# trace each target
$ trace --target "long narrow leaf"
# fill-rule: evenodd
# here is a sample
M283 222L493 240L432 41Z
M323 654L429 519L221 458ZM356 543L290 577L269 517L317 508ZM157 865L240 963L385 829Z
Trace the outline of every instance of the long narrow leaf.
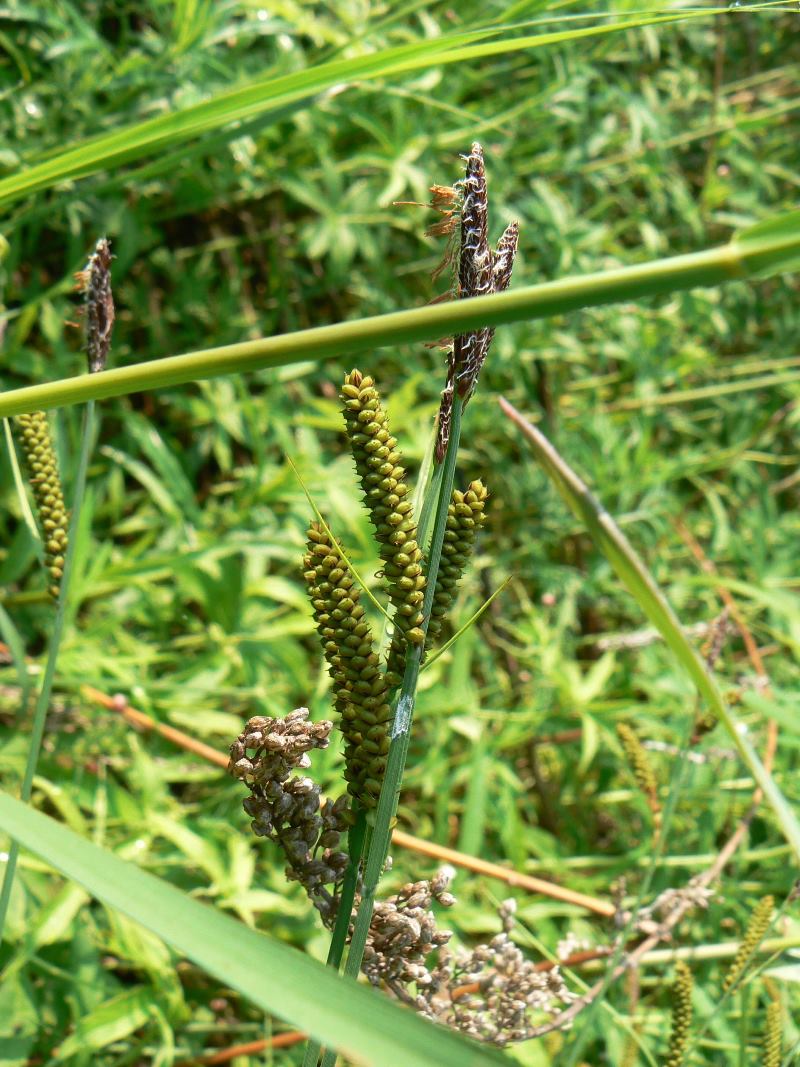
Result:
M800 257L800 212L791 212L745 231L725 245L703 251L577 277L572 277L475 298L448 302L200 351L11 391L0 395L0 417L181 384L201 379L347 354L351 356L382 346L431 340L481 327L547 317L574 310L734 280L791 269Z
M705 702L723 724L756 782L763 791L787 840L800 858L800 825L790 807L751 745L724 700L715 680L686 636L670 605L642 561L612 518L542 433L502 397L500 403L503 411L519 428L530 443L536 458L572 512L585 526L593 540L609 561L620 579L653 625L658 629L668 646L692 679Z
M137 921L224 984L235 989L264 1010L338 1048L357 1064L402 1067L485 1067L507 1063L498 1053L477 1046L462 1037L432 1024L368 988L356 984L288 946L248 928L227 915L183 893L170 884L99 848L54 820L0 792L0 828L12 835L20 844L87 889L93 896Z
M348 59L337 59L296 73L259 79L182 110L161 115L129 127L86 140L79 145L0 181L0 208L29 194L114 166L118 166L187 141L199 135L305 99L343 83L395 76L437 65L468 62L494 55L549 46L580 38L599 36L639 27L697 17L708 18L722 9L710 8L703 11L663 13L599 25L526 36L484 40L499 32L498 27L442 36ZM239 131L231 129L232 138Z

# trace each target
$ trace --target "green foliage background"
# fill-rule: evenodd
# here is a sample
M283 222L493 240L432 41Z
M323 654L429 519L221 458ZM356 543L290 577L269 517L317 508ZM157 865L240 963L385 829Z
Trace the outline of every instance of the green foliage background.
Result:
M487 155L494 235L513 217L522 223L518 285L686 252L724 241L734 229L795 206L800 168L794 125L800 52L797 11L735 9L728 14L584 38L395 76L350 83L20 200L5 208L3 389L82 371L71 279L100 233L114 241L115 365L422 304L447 286L430 280L443 248L422 235L430 214L392 202L428 199L427 187L459 176L458 154L479 138ZM742 692L739 714L760 747L768 715L782 728L776 779L790 803L797 802L798 518L798 280L788 275L502 328L467 416L459 480L483 477L493 494L486 532L456 610L462 623L509 574L512 582L485 618L424 676L399 823L414 833L605 896L623 874L634 894L653 851L649 815L621 758L613 724L630 719L644 738L679 744L694 708L693 690L663 646L598 654L597 636L641 628L642 616L497 410L498 392L536 419L623 527L688 625L719 613L715 580L701 573L673 526L681 517L705 546L765 650L775 701L759 696L738 636L727 643L719 667L723 689ZM105 402L79 542L74 603L35 793L40 807L119 854L321 958L327 946L298 888L286 885L278 856L253 842L232 781L151 736L140 735L81 697L81 684L124 694L139 708L224 750L251 713L282 714L301 703L327 715L328 692L298 567L310 508L286 461L289 454L363 574L378 563L344 443L336 393L345 365L331 360ZM0 107L7 135L0 154L0 179L77 143L192 104L249 80L492 25L508 36L583 27L588 8L530 3L212 3L49 3L0 11ZM0 1010L14 1032L0 1037L0 1062L163 1063L264 1034L264 1018L134 925L28 859L13 897ZM650 892L679 885L707 866L745 808L752 786L735 761L716 755L682 775L669 837ZM785 898L795 874L771 815L761 814L711 908L680 927L679 944L712 945L735 937L761 894ZM0 578L4 605L31 656L42 656L52 611L7 460L0 467ZM418 347L377 353L361 362L382 384L407 460L420 464L444 378L440 351ZM712 1019L694 1054L703 1063L753 1063L763 1022L763 983L717 1012L720 963L697 963L697 1012ZM613 989L604 1008L580 1019L574 1032L510 1052L522 1064L619 1063L626 1042L627 993ZM525 942L534 954L571 930L604 944L612 934L564 904L518 895ZM0 667L0 777L12 793L22 773L27 741L12 665ZM464 940L495 934L502 886L461 874L450 924ZM645 968L637 1017L644 1062L658 1062L666 1047L668 1005L663 964ZM67 483L77 460L78 411L61 411L55 421ZM390 884L431 873L430 861L399 851ZM798 961L787 954L777 995L797 1011ZM338 790L339 754L331 748L314 763L328 790ZM534 738L578 728L577 741L535 747ZM653 756L663 783L675 779L674 756ZM615 19L636 15L634 4L617 3ZM792 909L782 934L800 934ZM715 733L705 747L731 747ZM800 1036L788 1022L787 1048Z

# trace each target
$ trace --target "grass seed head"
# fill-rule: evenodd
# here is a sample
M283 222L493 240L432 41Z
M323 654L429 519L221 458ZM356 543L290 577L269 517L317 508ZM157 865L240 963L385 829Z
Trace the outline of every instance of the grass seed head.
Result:
M729 992L741 979L753 954L757 949L764 937L771 923L774 906L774 899L770 894L760 900L753 911L745 932L744 937L723 981L722 990L723 994Z
M437 577L426 643L427 647L440 632L454 600L456 588L464 573L472 553L476 536L484 522L488 491L479 479L471 482L465 493L454 488L449 508L439 570Z
M417 530L409 489L396 438L390 433L387 415L373 379L354 369L345 379L341 395L348 438L384 565L383 571L388 587L390 600L395 610L394 619L395 632L389 656L389 686L399 685L406 644L421 644L424 639L422 628L425 581L422 571L422 553L417 542Z
M782 1009L779 1001L773 1000L768 1005L766 1015L766 1022L762 1063L764 1067L780 1067L782 1060Z
M385 772L389 742L390 706L388 700L386 679L373 645L373 636L361 603L359 586L324 527L315 521L309 529L308 551L304 559L304 573L318 630L334 685L334 703L340 717L339 724L345 739L345 773L349 792L360 800L364 807L375 807Z
M54 599L58 599L68 542L68 520L56 455L53 445L47 414L42 410L18 416L15 421L24 455L44 548L45 561L49 574L50 582L48 589Z
M636 732L629 724L621 722L616 726L618 736L628 763L633 773L639 788L645 796L652 811L656 814L660 809L658 798L658 782L648 755Z
M691 971L684 962L680 961L676 964L676 974L672 989L672 1018L668 1056L665 1067L679 1067L683 1062L690 1035L692 1019L692 995L693 981Z

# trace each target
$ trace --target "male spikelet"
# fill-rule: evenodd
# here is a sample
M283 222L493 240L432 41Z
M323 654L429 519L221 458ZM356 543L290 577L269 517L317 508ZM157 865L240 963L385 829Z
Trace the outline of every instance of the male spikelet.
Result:
M471 482L465 493L454 488L449 509L439 570L437 577L429 625L426 640L426 649L439 634L452 605L457 585L461 579L473 550L475 538L484 521L488 491L479 479Z
M774 899L770 894L760 900L754 909L746 929L744 937L723 981L722 988L723 995L727 993L740 981L751 958L764 937L771 923L774 906Z
M387 678L390 688L400 685L406 644L420 645L424 639L422 627L425 580L422 570L422 553L417 542L417 530L405 472L395 438L389 431L388 420L373 379L354 369L345 378L341 396L349 442L384 565L383 572L388 584L390 601L394 608L395 637L390 651Z
M86 353L90 373L101 371L105 368L111 344L111 339L115 317L115 310L111 284L111 262L113 258L110 243L104 236L98 240L86 267L76 274L77 287L85 293L86 307Z
M633 772L639 789L644 793L651 811L656 815L660 812L660 806L658 798L658 783L647 753L634 729L627 723L619 722L616 726L618 736L627 760Z
M676 973L672 991L672 1020L668 1056L664 1067L681 1067L689 1039L692 1019L692 975L688 966L683 961L676 963Z
M782 1011L780 1002L773 1000L768 1005L766 1015L766 1022L762 1063L764 1067L780 1067L782 1060Z
M68 520L55 451L53 445L47 414L43 410L17 416L15 422L25 459L44 547L45 560L50 582L48 589L54 599L58 599L68 541Z
M506 229L493 252L488 246L488 195L482 146L475 141L467 158L465 178L455 185L460 195L454 202L460 208L457 220L460 224L460 242L457 277L457 297L463 299L506 290L509 286L519 238L519 225L513 221ZM494 328L482 328L455 337L448 358L447 382L441 397L436 448L436 462L443 462L449 439L454 397L456 390L466 404L474 392L480 371L486 359L494 334ZM434 188L433 208L445 214L445 222L431 232L444 232L456 223L456 206L444 211L441 206L444 200L439 186Z
M340 727L345 737L345 775L350 793L366 807L375 807L385 771L389 742L390 706L387 697L387 684L374 648L371 630L366 619L359 588L326 530L317 522L309 527L308 552L304 559L305 575L318 628L334 683L335 706L340 715Z

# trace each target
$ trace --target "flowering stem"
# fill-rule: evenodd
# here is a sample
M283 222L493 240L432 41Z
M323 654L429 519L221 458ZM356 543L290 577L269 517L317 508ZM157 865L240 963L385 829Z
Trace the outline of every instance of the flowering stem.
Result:
M65 612L68 596L81 510L85 493L86 478L90 453L95 430L95 401L89 401L84 411L78 469L75 486L69 536L62 577L60 581L58 601L45 670L35 709L25 771L20 795L23 802L29 803L51 697L59 651L64 628ZM13 838L10 847L0 895L0 937L1 941L19 854L19 840ZM23 714L27 707L27 692L23 692Z
M338 971L349 931L358 879L365 843L367 827L365 809L354 799L353 808L356 820L348 835L348 848L350 861L344 876L337 915L326 962L327 966L333 967ZM320 1042L309 1038L305 1051L302 1067L316 1067L322 1048Z
M416 690L421 664L423 645L408 647L403 680L395 709L387 768L378 804L365 867L363 891L345 969L346 974L356 978L359 972L370 923L376 888L385 862L390 840L391 827L396 811L409 742ZM426 581L423 630L427 631L434 594L453 483L460 432L463 402L459 397L454 404L451 437L443 465L442 477L433 481L432 491L439 487Z
M356 978L361 970L375 895L389 848L409 743L414 702L425 643L407 646L403 678L397 700L386 769L373 827L356 843L360 848L358 862L363 857L365 843L367 854L361 903L358 907L345 969L346 974ZM422 608L422 630L427 633L444 537L461 431L463 402L460 398L454 403L450 439L444 462L436 467L423 503L417 530L418 544L425 545L427 529L435 509L435 522L429 555L425 597ZM346 938L354 898L346 902L347 875L328 958L330 965L340 924ZM309 1040L302 1067L316 1067L320 1049L316 1042ZM320 1067L335 1067L337 1052L331 1049L325 1051ZM358 811L358 817L366 826L366 812ZM353 868L354 851L351 847L349 876ZM347 914L347 925L341 923L342 914Z
M343 881L338 912L327 959L327 964L338 969L342 958L350 923L366 836L366 812L355 800L354 805L356 820L348 835L349 862Z
M387 766L372 829L368 835L367 852L361 897L345 967L345 974L356 980L360 970L373 911L376 890L387 856L407 754L416 692L424 644L408 646L403 679L396 703ZM460 437L463 400L457 397L454 404L450 439L444 461L434 474L424 505L418 532L419 543L424 543L425 531L434 503L436 507L426 580L422 630L427 634L455 473L456 460ZM334 1067L337 1056L336 1050L326 1050L320 1067ZM314 1067L318 1050L309 1045L303 1067Z

